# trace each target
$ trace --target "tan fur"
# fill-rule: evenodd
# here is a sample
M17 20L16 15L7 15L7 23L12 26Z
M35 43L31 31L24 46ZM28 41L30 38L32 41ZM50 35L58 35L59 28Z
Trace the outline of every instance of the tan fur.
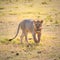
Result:
M8 40L10 41L14 39L15 39L19 32L20 27L22 31L21 38L20 36L21 44L24 36L25 36L25 39L28 44L28 42L27 38L28 32L32 33L33 38L35 43L39 43L40 41L41 33L41 29L43 21L41 20L42 21L36 20L38 21L33 21L29 19L28 20L24 20L21 22L19 24L16 35L14 35L16 36L11 39ZM38 38L37 40L36 38L36 33Z

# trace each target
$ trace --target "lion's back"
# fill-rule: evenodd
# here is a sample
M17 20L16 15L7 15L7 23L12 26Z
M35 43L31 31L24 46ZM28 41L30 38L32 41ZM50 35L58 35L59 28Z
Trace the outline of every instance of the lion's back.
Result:
M32 31L34 27L33 24L33 20L29 19L26 19L22 21L21 24L21 28L25 29L23 30L28 30Z

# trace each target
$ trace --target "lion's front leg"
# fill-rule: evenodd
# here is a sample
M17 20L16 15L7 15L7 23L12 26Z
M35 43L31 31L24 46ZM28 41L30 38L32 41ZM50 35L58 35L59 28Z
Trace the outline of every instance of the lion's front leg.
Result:
M41 32L39 32L38 34L37 32L38 42L39 44L41 37Z
M37 33L33 32L32 35L35 43L37 43L36 34Z
M32 36L33 34L33 38L35 43L39 43L40 41L41 33L33 33ZM37 36L36 37L36 35L37 35Z

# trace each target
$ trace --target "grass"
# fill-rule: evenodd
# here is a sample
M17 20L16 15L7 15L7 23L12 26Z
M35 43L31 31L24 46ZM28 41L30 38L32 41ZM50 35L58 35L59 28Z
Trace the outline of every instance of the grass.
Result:
M14 39L13 41L9 42L7 37L3 38L0 38L0 59L3 60L60 60L60 42L59 44L60 40L60 39L57 38L59 37L57 37L60 31L59 28L57 33L57 26L53 26L53 23L51 27L51 25L44 27L46 29L42 29L45 31L42 31L42 33L41 40L39 44L34 43L33 39L30 38L31 36L29 35L30 40L29 38L29 44L30 42L31 46L27 47L26 41L24 39L23 44L20 44L20 39L18 38ZM60 20L57 16L57 21L55 21L54 19L52 22L51 18L56 16L53 16L55 9L56 11L55 13L58 12L59 9L55 8L59 5L56 6L55 4L58 4L54 2L56 1L52 2L54 1L52 1L49 3L45 1L41 2L40 1L36 3L35 1L31 3L33 3L33 5L31 4L32 5L28 4L24 5L21 1L20 3L19 0L18 1L18 2L13 1L12 3L5 1L3 2L3 0L1 0L2 2L0 2L1 3L0 6L1 4L0 11L1 9L0 13L1 12L0 16L0 20L5 22L6 20L7 22L6 27L7 25L8 27L5 28L7 29L3 28L2 31L2 32L3 33L7 33L7 34L4 36L8 36L7 35L8 34L10 36L9 34L10 30L8 30L12 28L11 27L12 26L14 29L16 26L14 28L11 24L11 26L10 25L8 22L8 20L15 22L14 18L15 19L16 18L16 21L20 22L20 19L26 18L29 17L27 18L31 17L29 18L35 18L33 19L37 18L38 14L39 15L39 19L42 19L49 24L50 21L51 23L54 22L54 24L59 24L60 22L58 22L58 21L59 19ZM54 12L51 14L50 15L51 9L53 9L52 11ZM3 25L5 24L1 23L3 27L5 26ZM44 13L48 14L45 16ZM46 5L46 7L42 6L45 5ZM13 30L11 31L13 32L15 31ZM54 4L55 6L52 5ZM59 2L58 0L57 2ZM60 27L59 25L58 27ZM7 32L5 31L9 31ZM3 36L5 35L3 34ZM16 17L15 16L16 14ZM9 27L10 26L10 27L10 28ZM2 34L1 35L2 36Z
M12 42L8 43L8 45L5 44L9 41L8 40L6 37L3 41L3 39L1 40L0 41L2 44L0 44L0 48L3 47L7 47L5 48L0 49L0 52L2 52L1 60L2 60L3 55L6 53L6 56L3 57L7 59L10 60L8 59L15 60L17 59L18 60L20 59L21 60L25 59L26 60L30 59L28 60L32 59L35 60L42 59L42 60L47 59L47 60L51 59L49 60L54 59L52 60L57 59L59 60L59 56L60 54L58 49L59 45L58 44L60 43L56 42L56 43L54 42L58 39L54 36L50 36L42 35L41 40L42 41L38 44L35 44L33 41L33 40L28 41L30 42L32 46L28 47L26 45L25 41L22 41L25 43L21 44L20 45L20 40L18 38L13 40ZM11 53L12 50L14 53ZM4 50L4 54L3 52ZM55 38L56 38L56 39L55 40ZM56 46L57 46L57 47L56 48ZM8 54L7 55L7 53L8 53ZM17 54L18 54L18 55L17 56Z
M0 7L0 10L4 10L5 8L4 7Z

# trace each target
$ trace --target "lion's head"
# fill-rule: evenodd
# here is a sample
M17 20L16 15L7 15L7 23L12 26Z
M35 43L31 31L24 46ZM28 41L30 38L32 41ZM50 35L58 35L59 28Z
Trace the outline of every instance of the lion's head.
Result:
M42 28L42 26L43 20L39 21L39 20L35 21L34 22L34 28L36 32L40 32Z

